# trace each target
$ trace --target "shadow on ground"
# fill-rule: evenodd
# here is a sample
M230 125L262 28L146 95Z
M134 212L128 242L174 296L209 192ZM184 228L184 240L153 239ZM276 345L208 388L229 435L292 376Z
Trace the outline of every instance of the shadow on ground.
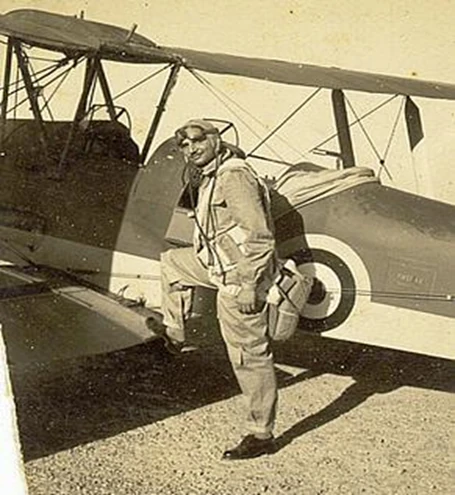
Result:
M229 365L223 345L218 338L207 339L203 331L194 340L201 345L199 351L176 359L166 357L160 342L156 341L114 353L75 360L13 369L12 375L17 405L20 433L25 460L35 459L82 444L115 435L187 411L234 396L239 390ZM279 385L283 387L326 373L350 376L356 380L337 399L324 409L294 425L277 440L281 448L302 434L335 419L356 407L373 394L388 392L404 385L454 392L453 375L455 363L449 361L308 336L299 335L283 345L276 346L276 362L307 369L296 378L278 371Z

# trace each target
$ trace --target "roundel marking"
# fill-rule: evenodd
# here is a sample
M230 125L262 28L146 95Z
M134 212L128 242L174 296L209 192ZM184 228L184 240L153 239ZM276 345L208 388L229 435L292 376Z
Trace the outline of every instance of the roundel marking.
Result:
M345 262L338 256L324 249L311 249L296 256L295 260L300 271L313 277L314 283L307 303L302 312L301 321L303 329L320 332L334 328L342 324L348 317L354 309L356 284L353 274Z

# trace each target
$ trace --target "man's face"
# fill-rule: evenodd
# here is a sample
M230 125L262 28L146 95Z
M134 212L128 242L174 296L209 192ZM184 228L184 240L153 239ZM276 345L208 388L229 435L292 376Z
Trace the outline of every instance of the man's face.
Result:
M180 142L179 145L186 161L198 167L203 167L212 161L216 156L217 144L219 139L218 135L205 133L200 127L187 127L183 133L183 138Z

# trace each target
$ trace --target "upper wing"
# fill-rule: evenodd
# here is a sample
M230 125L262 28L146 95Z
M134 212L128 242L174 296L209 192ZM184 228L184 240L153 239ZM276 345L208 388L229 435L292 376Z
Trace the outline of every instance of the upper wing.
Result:
M10 361L14 362L45 361L108 352L142 343L154 336L145 324L145 316L139 314L109 297L88 288L70 283L62 278L53 279L38 271L31 272L27 269L2 265L0 269L0 322L3 328Z
M165 63L173 60L171 56L159 49L155 43L145 37L116 26L80 19L73 16L64 15L30 9L19 9L0 16L0 34L13 37L30 45L64 53L70 56L86 55L95 54L105 59L141 63Z
M455 99L455 84L442 83L349 70L332 67L327 67L269 59L248 57L198 51L180 48L166 48L175 55L181 57L186 67L200 70L211 73L235 75L279 83L334 89L341 89L375 93L398 94L431 98L450 99Z
M188 69L195 69L211 73L241 76L279 83L333 89L341 89L377 93L394 94L455 100L455 84L435 82L320 66L277 60L239 56L220 53L212 53L182 48L160 46L145 37L116 26L85 20L70 16L29 9L20 9L0 16L0 34L14 37L31 45L62 52L70 56L87 55L95 55L110 60L143 63L180 63Z

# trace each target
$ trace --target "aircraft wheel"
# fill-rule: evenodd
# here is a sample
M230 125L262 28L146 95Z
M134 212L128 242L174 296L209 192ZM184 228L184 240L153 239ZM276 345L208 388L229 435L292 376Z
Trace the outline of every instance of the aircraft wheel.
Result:
M313 277L314 283L308 300L302 312L301 321L301 326L304 330L322 332L339 326L348 318L354 307L356 296L356 283L352 272L345 262L338 256L324 249L312 249L298 254L294 258L300 271Z

